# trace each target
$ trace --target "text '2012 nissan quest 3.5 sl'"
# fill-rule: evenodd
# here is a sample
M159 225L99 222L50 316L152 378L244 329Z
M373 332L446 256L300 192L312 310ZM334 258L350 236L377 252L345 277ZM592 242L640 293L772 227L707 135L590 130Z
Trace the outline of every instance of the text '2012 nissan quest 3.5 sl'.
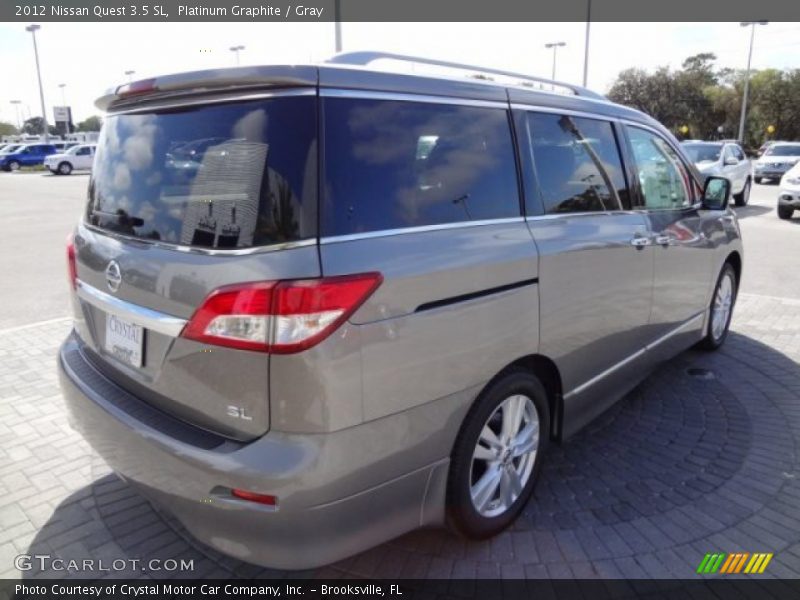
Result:
M739 223L728 207L731 183L722 178L702 179L669 131L651 118L583 89L496 71L475 79L476 68L428 60L450 76L422 76L368 70L364 65L380 55L356 52L320 66L245 67L168 76L121 86L97 101L107 113L90 182L86 212L67 247L75 325L60 351L61 381L73 424L113 469L158 505L172 513L200 540L231 556L273 567L305 568L335 561L421 526L443 525L472 538L491 537L513 522L529 500L548 444L565 439L638 384L652 367L694 344L717 349L726 337L743 265Z

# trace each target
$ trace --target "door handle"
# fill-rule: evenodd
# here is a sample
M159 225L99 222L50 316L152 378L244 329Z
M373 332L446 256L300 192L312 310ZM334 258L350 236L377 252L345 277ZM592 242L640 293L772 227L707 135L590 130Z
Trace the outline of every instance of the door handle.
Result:
M659 234L654 238L654 242L659 245L664 246L668 246L670 243L671 239L669 235L663 234Z
M651 244L650 238L642 236L634 236L630 241L631 245L638 248L642 248Z

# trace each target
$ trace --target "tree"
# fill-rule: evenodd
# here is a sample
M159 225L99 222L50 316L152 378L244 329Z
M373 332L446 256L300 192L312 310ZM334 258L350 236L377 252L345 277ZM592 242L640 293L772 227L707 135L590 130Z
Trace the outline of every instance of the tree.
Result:
M18 133L17 127L10 123L2 121L0 121L0 136L13 135Z
M77 125L76 131L81 132L96 132L100 131L102 123L101 117L95 115L89 117Z

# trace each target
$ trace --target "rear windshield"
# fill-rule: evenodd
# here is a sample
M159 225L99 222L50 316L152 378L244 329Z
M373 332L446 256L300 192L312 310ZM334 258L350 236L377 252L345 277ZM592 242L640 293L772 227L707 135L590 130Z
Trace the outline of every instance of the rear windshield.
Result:
M720 157L722 149L722 145L708 144L684 144L683 147L685 151L692 161L696 163L709 161L716 162Z
M316 237L316 104L314 96L288 96L255 101L112 116L106 119L98 144L86 220L97 227L134 237L205 248L245 248Z

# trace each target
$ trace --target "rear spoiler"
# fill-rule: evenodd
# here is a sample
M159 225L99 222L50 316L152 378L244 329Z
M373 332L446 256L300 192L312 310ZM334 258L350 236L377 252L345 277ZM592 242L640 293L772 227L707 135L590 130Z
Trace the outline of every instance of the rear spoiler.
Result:
M112 111L146 99L151 99L258 88L277 88L317 86L319 78L317 66L247 66L242 67L206 70L182 73L137 81L111 88L95 101L95 106L102 111Z

